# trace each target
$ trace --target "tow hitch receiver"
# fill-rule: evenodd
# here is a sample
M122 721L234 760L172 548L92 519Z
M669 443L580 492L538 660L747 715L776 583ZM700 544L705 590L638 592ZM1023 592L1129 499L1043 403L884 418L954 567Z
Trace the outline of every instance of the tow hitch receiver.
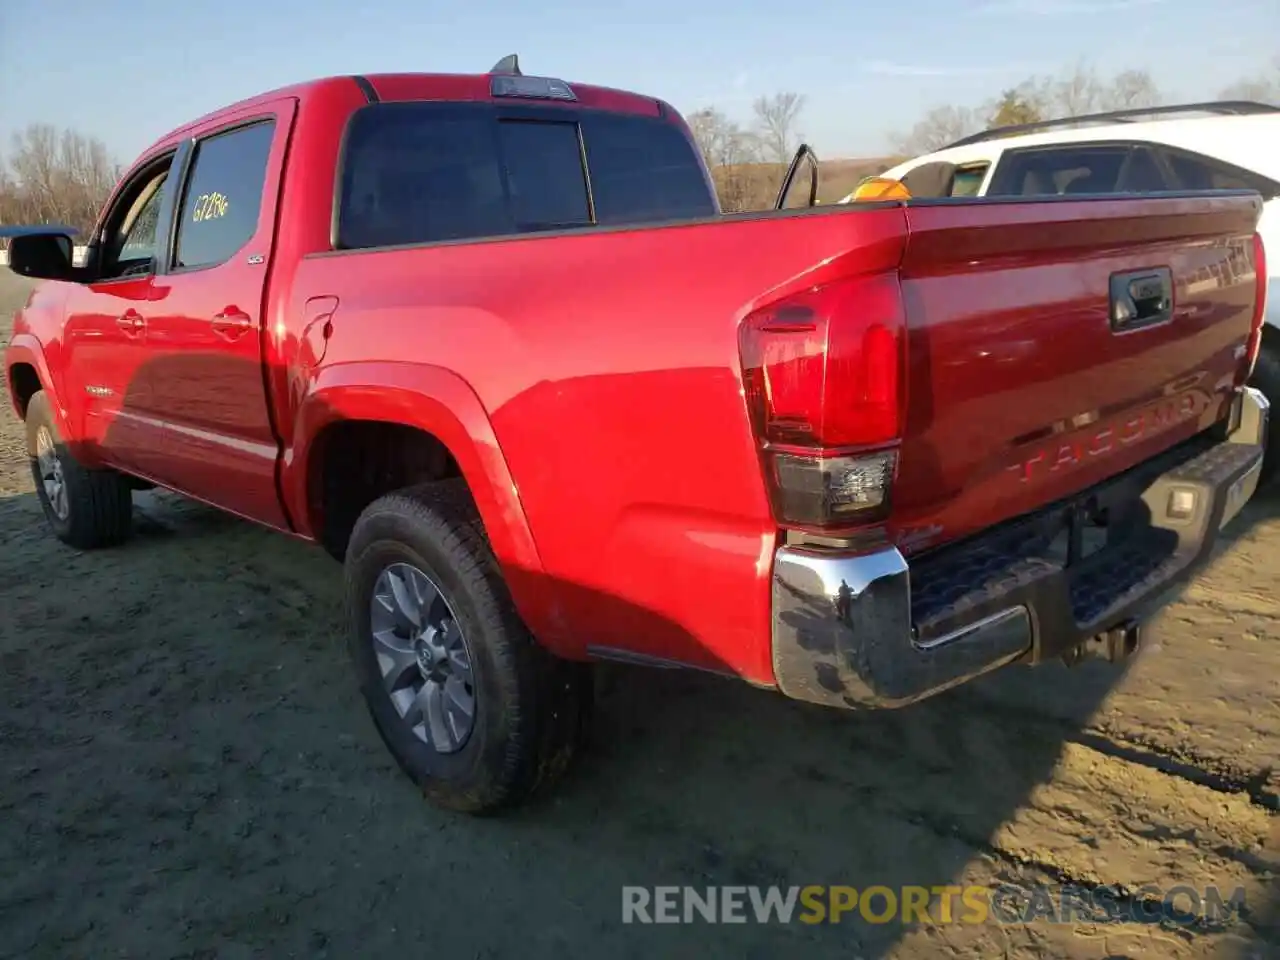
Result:
M1074 666L1088 658L1101 657L1112 663L1118 663L1133 655L1138 649L1141 638L1141 624L1135 620L1128 620L1082 643L1063 656L1068 666Z

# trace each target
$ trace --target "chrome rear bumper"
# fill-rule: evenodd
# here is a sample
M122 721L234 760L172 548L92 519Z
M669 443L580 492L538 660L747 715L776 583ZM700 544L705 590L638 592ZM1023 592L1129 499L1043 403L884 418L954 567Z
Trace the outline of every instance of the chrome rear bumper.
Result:
M1195 570L1211 551L1221 529L1240 512L1257 488L1267 433L1269 403L1257 389L1245 388L1234 412L1228 437L1170 464L1157 460L1083 494L1141 507L1150 517L1139 537L1108 546L1079 566L1069 566L1047 549L1044 531L1061 527L1065 506L1057 505L1012 527L942 550L913 569L895 547L858 556L811 547L781 547L775 557L772 592L772 645L775 679L781 692L796 699L844 707L894 707L920 700L1019 659L1036 662L1062 655L1095 636L1144 616L1169 587ZM1193 492L1195 508L1190 516L1169 514L1173 490Z

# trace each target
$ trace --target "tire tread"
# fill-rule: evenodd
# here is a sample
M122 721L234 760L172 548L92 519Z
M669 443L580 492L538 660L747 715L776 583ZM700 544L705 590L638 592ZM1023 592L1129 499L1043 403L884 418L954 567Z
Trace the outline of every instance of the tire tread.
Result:
M411 519L451 561L452 571L470 594L493 601L479 604L482 636L501 639L488 648L499 670L515 676L514 695L508 697L502 714L507 718L505 750L495 768L487 770L484 782L463 790L452 784L435 782L406 767L406 772L417 781L428 798L439 805L476 814L494 813L527 801L557 781L569 767L583 737L590 703L590 674L588 665L556 658L536 641L518 614L465 481L452 479L421 484L380 497L363 512L353 534L349 560L364 551L360 529L381 516ZM364 612L352 608L353 592L347 591L347 620L353 630Z
M1272 404L1266 448L1260 479L1260 485L1268 485L1276 479L1277 472L1280 468L1280 330L1268 329L1264 330L1263 342L1249 383L1262 392Z
M76 461L66 448L50 410L48 397L42 389L34 394L28 404L26 419L29 451L34 466L36 434L40 426L48 426L58 448L70 510L68 521L64 523L49 516L59 539L76 549L91 550L119 545L129 539L132 533L132 491L126 478L110 468L89 468ZM44 505L43 491L38 489L37 494Z

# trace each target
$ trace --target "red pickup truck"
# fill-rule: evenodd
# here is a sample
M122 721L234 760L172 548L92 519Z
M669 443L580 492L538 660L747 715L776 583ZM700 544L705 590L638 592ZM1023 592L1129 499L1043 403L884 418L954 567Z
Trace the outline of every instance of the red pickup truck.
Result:
M1258 196L1239 191L1123 198L898 200L724 216L684 120L660 99L502 70L486 74L334 77L265 94L208 115L162 138L124 175L92 233L82 265L56 227L14 232L10 266L40 283L17 319L5 362L13 407L26 422L38 495L55 535L78 549L118 544L130 534L132 491L158 485L320 545L345 562L346 638L376 728L404 769L437 804L477 812L515 803L564 768L580 739L591 700L590 661L603 658L716 671L808 701L848 708L904 705L1006 664L1131 651L1139 623L1165 588L1193 570L1255 489L1266 434L1267 402L1246 386L1264 317Z

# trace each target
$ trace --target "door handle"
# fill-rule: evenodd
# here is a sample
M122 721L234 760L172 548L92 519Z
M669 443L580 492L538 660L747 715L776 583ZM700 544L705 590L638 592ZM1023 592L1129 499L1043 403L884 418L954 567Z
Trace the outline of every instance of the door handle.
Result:
M133 336L141 334L145 327L145 321L141 315L133 310L128 310L116 320L117 325L124 330L126 334Z
M230 308L214 316L212 323L212 327L217 334L228 340L236 340L249 331L252 325L252 320L248 315L234 308Z

